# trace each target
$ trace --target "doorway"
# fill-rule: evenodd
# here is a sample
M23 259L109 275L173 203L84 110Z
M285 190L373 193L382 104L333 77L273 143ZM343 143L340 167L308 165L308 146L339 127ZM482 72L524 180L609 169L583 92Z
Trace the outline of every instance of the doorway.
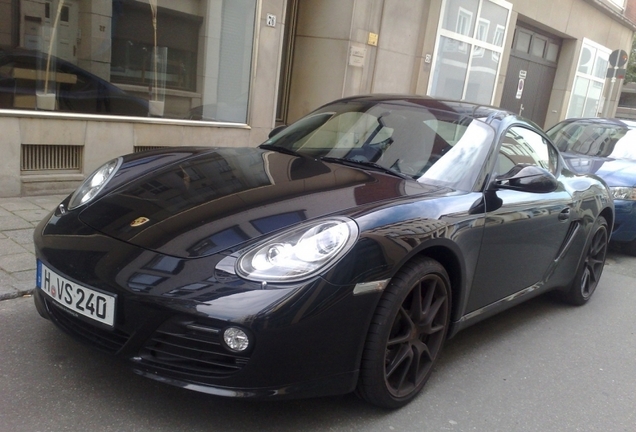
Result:
M529 28L518 26L515 31L500 107L516 113L534 122L543 127L544 125L557 67L558 57L562 42L560 38Z

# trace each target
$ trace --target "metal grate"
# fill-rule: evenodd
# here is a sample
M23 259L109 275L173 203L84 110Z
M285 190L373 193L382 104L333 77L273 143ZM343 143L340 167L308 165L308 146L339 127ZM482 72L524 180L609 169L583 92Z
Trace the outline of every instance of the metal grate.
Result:
M48 310L58 325L71 334L100 350L114 354L119 351L128 340L130 335L120 330L108 331L96 327L70 315L54 302L44 299Z
M150 150L153 150L166 148L166 146L134 146L134 153L137 153Z
M21 171L46 171L51 170L62 171L74 171L79 172L82 166L83 146L67 145L21 145Z
M142 364L155 369L169 372L183 376L189 379L202 379L228 376L239 371L247 364L249 357L229 352L221 346L220 335L220 329L201 324L173 320L163 324L146 343L140 354Z

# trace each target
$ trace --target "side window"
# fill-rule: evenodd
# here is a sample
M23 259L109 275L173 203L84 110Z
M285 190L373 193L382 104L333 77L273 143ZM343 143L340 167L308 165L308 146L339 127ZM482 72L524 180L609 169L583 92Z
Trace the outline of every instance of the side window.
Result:
M506 173L513 167L518 164L529 164L538 166L548 170L554 174L556 173L558 157L555 150L542 136L531 130L518 126L510 128L507 132L500 148L498 158L498 165L496 169L499 175Z

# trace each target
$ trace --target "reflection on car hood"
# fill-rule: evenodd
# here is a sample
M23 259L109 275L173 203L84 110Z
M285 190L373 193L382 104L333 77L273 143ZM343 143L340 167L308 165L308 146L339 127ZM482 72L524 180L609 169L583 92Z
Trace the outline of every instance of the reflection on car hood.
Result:
M304 157L298 157L255 148L223 148L199 154L179 163L169 165L128 183L91 204L79 215L83 222L105 234L145 248L178 257L196 257L209 255L298 222L330 214L363 205L404 196L429 193L436 188L382 173L374 173Z
M600 177L610 186L626 186L631 187L636 185L636 161L625 160L623 159L619 160L610 158L585 156L571 153L563 153L564 158L569 168L573 171L580 174L594 174Z

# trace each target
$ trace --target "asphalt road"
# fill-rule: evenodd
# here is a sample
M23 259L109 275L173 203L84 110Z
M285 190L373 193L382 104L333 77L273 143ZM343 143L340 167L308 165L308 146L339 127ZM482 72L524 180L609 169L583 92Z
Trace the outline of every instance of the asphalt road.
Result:
M0 301L0 432L42 431L428 431L636 431L636 259L613 252L610 256L601 282L591 302L583 307L571 307L544 296L533 300L461 332L447 344L437 369L423 392L413 403L398 411L384 411L368 406L352 395L338 397L285 402L251 402L218 398L165 385L137 376L119 362L72 340L37 315L30 298Z

